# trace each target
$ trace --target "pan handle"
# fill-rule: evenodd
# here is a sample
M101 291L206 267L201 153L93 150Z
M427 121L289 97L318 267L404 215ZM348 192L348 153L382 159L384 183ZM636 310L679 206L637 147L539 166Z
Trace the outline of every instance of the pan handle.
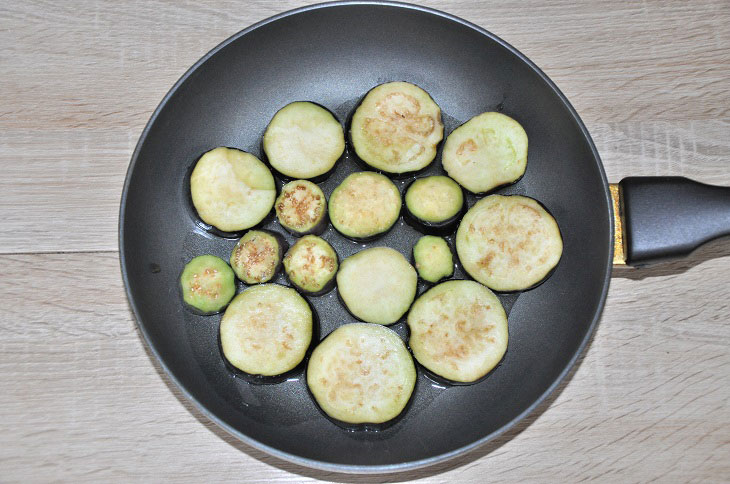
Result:
M701 244L724 235L730 235L730 188L704 184L682 177L626 177L617 185L611 185L611 193L614 200L616 231L614 263L623 263L633 266L642 266L668 259L686 256Z

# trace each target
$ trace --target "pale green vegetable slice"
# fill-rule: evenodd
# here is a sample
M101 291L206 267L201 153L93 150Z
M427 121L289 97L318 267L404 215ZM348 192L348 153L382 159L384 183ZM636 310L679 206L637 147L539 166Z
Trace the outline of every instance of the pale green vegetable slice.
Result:
M475 281L453 280L436 285L417 299L408 315L408 323L410 330L409 344L417 361L433 373L449 380L464 383L474 382L489 373L501 360L506 352L508 341L507 317L499 299L488 289Z
M363 323L343 325L328 335L313 351L307 367L307 383L317 403L327 415L337 420L351 424L384 423L398 416L406 406L415 387L416 371L412 358L405 345L395 332L382 326Z
M525 173L527 161L528 141L526 132L517 121L503 114L495 112L487 112L474 117L456 129L448 136L443 148L442 161L443 166L451 178L473 193L483 193L499 186L515 182Z

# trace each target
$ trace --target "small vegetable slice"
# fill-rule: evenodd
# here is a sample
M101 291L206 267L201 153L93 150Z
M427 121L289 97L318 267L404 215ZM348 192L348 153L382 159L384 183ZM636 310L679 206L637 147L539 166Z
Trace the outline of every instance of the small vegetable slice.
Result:
M559 228L554 218L534 199L516 195L510 196L492 195L479 200L464 216L457 231L456 240L457 254L465 270L476 280L497 291L514 291L527 289L536 285L546 278L558 263L561 257L563 245Z
M417 274L412 265L396 250L385 247L374 247L359 252L345 259L341 264L337 276L338 292L348 310L357 318L366 322L387 325L397 322L408 310L415 297L417 288Z
M448 175L472 193L484 193L502 185L513 183L522 177L526 169L528 146L528 139L524 129L518 122L506 115L495 112L486 112L474 117L452 132L445 141L442 157L442 164Z
M349 135L356 155L366 164L375 169L392 174L402 174L421 170L430 164L435 158L438 144L443 138L443 126L440 109L427 92L415 85L405 82L391 82L377 86L369 91L353 114Z
M319 235L327 228L327 202L323 191L315 184L306 180L295 180L284 185L275 203L275 208L278 220L284 228L295 235L303 235L310 234Z
M400 193L395 185L386 177L380 174L372 172L357 172L351 174L332 192L329 202L329 215L334 227L345 236L360 241L367 241L389 230L395 223L399 216L402 204Z
M281 266L283 256L287 246L286 242L282 236L274 232L259 230L251 230L246 233L237 243L232 251L230 258L230 264L237 277L247 284L256 284L270 281L276 274Z
M281 109L274 115L265 132L263 139L263 148L272 167L284 176L295 178L308 179L323 176L330 172L345 150L344 132L341 124L328 110L312 102L297 101L289 104Z
M413 255L417 272L422 279L428 282L434 283L453 274L454 270L454 265L452 252L444 238L428 235L420 238L414 246L413 251Z
M395 332L385 327L361 323L352 323L339 327L331 333L314 349L307 367L307 384L319 407L332 418L348 424L382 424L397 417L407 405L415 387L416 373L414 362L404 343Z
M322 295L334 288L335 282L335 275L338 269L338 258L336 253L329 243L320 237L312 235L308 235L301 238L289 249L284 258L284 268L290 283L303 293L314 296Z
M212 255L202 255L194 258L185 265L180 277L180 285L184 302L197 313L206 315L218 313L228 304L235 293L236 288L233 270L221 259Z
M425 233L446 234L450 232L456 227L465 207L463 190L454 180L445 176L430 176L417 179L408 186L405 196L405 218L407 222Z
M475 281L453 280L436 285L417 299L409 313L407 321L410 331L409 344L417 361L434 374L455 382L468 383L478 380L491 371L502 359L507 349L508 335L507 317L499 299L488 289Z
M219 147L204 154L195 165L190 178L190 188L193 205L202 221L226 232L233 232L247 229L254 226L263 220L271 210L276 196L276 189L273 176L268 168L252 154L235 149Z
M220 341L223 354L227 361L236 368L251 375L275 376L291 371L302 362L311 343L313 331L313 313L307 301L293 289L275 284L261 284L247 289L235 297L223 315L220 326Z

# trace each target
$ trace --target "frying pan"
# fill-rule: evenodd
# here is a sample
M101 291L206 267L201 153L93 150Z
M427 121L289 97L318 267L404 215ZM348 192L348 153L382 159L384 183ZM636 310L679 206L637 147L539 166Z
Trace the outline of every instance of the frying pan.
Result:
M141 333L168 375L204 414L242 441L276 456L306 466L343 472L384 472L406 470L435 463L468 451L507 430L545 399L572 367L594 330L607 293L614 254L613 190L623 242L617 242L616 261L637 265L663 257L684 254L703 241L726 233L730 225L730 196L728 189L696 184L684 179L628 179L610 189L597 151L579 116L556 86L525 56L491 33L456 17L426 8L391 2L340 2L307 7L278 15L245 29L213 49L184 74L163 99L141 135L129 167L121 201L119 239L123 278ZM294 100L310 100L326 106L344 123L363 94L377 84L398 79L414 83L428 91L442 108L446 134L476 114L498 110L519 120L531 139L527 172L519 182L496 192L531 196L545 205L557 220L564 238L564 256L549 279L533 290L499 296L509 315L510 344L502 365L476 385L450 386L431 380L419 366L416 390L403 416L393 425L379 431L346 431L325 418L309 395L302 370L280 384L264 385L247 382L228 370L216 344L220 316L201 317L182 308L177 279L184 264L195 255L210 253L227 259L235 241L207 232L191 207L187 180L192 164L206 151L220 145L239 148L261 157L260 141L268 121L279 108ZM323 235L343 259L367 246L391 246L408 256L419 234L401 221L386 236L366 245L345 240L330 227ZM320 339L340 325L354 321L333 293L308 299L318 315ZM327 194L357 166L347 153L331 177L320 185ZM425 174L443 173L439 156ZM391 327L407 339L407 328L403 320ZM270 217L263 226L284 233ZM458 265L454 278L468 278ZM686 217L678 224L667 223L678 215ZM409 180L396 181L402 188Z

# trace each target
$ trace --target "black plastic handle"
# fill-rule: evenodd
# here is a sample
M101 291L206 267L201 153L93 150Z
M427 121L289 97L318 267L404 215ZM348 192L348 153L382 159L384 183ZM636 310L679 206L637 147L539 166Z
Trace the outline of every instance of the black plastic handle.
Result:
M700 245L715 238L730 234L730 187L712 186L693 181L683 177L627 177L620 182L623 219L623 226L626 254L626 263L633 266L641 266L668 259L686 256Z

